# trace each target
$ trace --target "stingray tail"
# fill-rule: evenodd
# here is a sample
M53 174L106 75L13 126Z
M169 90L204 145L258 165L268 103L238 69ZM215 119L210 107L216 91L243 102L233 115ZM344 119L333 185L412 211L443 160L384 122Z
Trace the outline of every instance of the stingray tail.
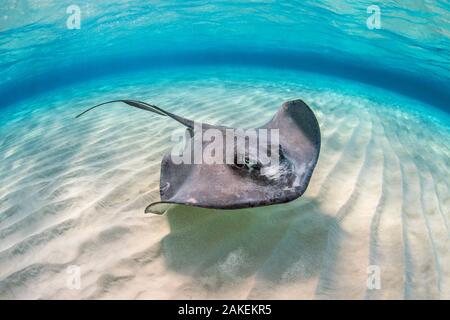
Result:
M176 115L166 111L156 106L139 101L133 100L114 100L106 102L94 106L84 111L75 117L77 118L94 109L101 106L112 103L121 102L133 107L152 112L163 116L167 116L188 127L192 129L194 125L193 121Z

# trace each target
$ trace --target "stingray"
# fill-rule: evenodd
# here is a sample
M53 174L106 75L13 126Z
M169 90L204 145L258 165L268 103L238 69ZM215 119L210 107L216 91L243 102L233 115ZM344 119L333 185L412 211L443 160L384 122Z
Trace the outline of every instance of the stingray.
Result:
M164 110L154 105L134 100L113 100L96 105L79 114L77 118L97 107L116 102L171 118L186 127L184 144L175 158L173 152L165 154L161 162L160 187L160 201L152 203L145 209L146 213L164 213L170 204L176 204L217 209L238 209L265 206L286 203L299 198L306 190L319 157L321 138L319 124L311 108L301 100L294 100L283 103L271 120L261 127L255 128L256 138L249 133L248 129L236 129L224 126L199 123ZM233 141L223 154L214 149L212 153L214 161L195 161L195 149L211 151L211 132L215 134L214 142ZM265 161L260 160L261 149L265 151ZM269 131L277 133L270 136ZM207 133L210 139L204 138ZM188 160L180 163L180 159Z

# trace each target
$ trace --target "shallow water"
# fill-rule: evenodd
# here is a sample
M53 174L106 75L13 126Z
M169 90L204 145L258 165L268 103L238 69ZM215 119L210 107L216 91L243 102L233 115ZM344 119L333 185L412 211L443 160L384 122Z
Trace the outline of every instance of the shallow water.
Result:
M355 6L348 2L308 2L283 4L268 2L217 4L156 2L144 5L123 2L113 5L80 4L86 15L80 30L65 30L65 2L18 2L13 6L2 5L10 17L1 25L2 79L0 90L5 96L0 116L0 298L360 298L375 299L450 298L449 197L450 149L449 84L447 3L419 4L387 1L383 7L383 30L370 31L365 27L366 5ZM322 145L319 161L305 196L288 204L230 212L172 206L164 216L144 215L144 207L159 198L160 159L174 145L170 140L173 130L181 129L174 121L114 104L74 120L74 116L92 104L119 98L141 99L195 120L238 127L255 127L268 121L284 101L301 97L314 111L321 125ZM67 266L81 266L81 289L76 291L67 287ZM367 267L376 265L381 269L381 290L367 289Z

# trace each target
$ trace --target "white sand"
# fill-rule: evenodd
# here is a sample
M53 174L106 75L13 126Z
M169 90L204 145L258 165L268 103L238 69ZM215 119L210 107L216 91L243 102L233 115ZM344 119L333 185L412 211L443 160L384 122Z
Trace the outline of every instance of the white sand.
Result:
M301 76L293 75L285 83L264 81L264 73L252 80L221 78L210 72L209 80L193 81L174 78L154 83L138 78L131 82L127 76L116 79L112 90L110 81L101 81L54 92L5 111L0 119L0 299L43 298L138 298L165 299L226 298L245 299L354 298L359 299L450 298L450 192L450 132L448 116L421 107L418 103L385 92L359 86L347 91L338 87L335 79L320 87L310 81L300 82ZM164 216L144 215L144 207L159 197L159 161L173 144L170 140L172 130L180 127L174 122L143 111L112 106L100 109L77 120L72 117L89 105L119 97L142 99L189 118L234 126L253 127L267 122L284 100L302 97L316 112L322 131L322 147L319 162L308 190L303 197L289 204L248 210L216 211L174 206ZM380 266L381 273L381 290L367 290L368 265ZM81 289L75 290L67 287L67 268L72 265L81 267ZM87 90L91 90L88 98L82 95Z

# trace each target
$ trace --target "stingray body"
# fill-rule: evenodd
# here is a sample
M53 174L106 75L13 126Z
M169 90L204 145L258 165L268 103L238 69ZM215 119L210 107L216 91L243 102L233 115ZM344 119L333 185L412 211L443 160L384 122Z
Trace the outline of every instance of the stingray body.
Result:
M269 122L257 130L252 145L249 131L239 130L228 127L195 122L166 111L156 106L133 100L114 100L97 105L85 111L77 117L97 107L114 102L121 102L134 107L169 117L187 127L184 147L175 160L173 152L164 156L161 163L160 190L161 201L150 204L145 212L162 213L166 204L177 204L220 209L234 209L264 206L289 202L299 197L305 192L318 159L321 141L319 124L312 110L301 99L285 102ZM216 153L214 161L195 161L197 151L210 149L212 139L205 139L205 135L210 136L212 131L215 142L241 141L242 149L233 145L217 157ZM266 150L266 161L260 161L261 148ZM268 132L276 132L275 140ZM277 161L267 161L268 155ZM179 159L189 160L180 163ZM258 148L254 148L255 141Z

